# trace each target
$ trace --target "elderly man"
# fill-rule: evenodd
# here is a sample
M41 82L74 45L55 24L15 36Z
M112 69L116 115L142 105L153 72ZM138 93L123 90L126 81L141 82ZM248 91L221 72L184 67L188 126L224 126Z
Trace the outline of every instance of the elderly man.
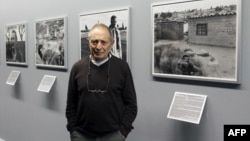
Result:
M103 24L96 24L90 31L88 39L90 51L90 55L82 59L75 63L71 70L68 87L68 94L66 110L66 116L68 121L67 128L69 130L71 137L71 141L125 141L125 139L129 133L133 128L132 124L136 117L137 113L137 104L136 95L132 75L128 63L114 56L110 53L114 41L108 27Z

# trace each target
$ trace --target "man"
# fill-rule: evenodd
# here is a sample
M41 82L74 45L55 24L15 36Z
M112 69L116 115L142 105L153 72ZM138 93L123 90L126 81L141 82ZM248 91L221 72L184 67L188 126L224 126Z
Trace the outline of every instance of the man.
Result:
M68 88L68 94L66 110L66 116L68 121L67 128L71 135L71 141L124 141L128 134L133 128L132 124L137 114L137 106L136 95L132 75L129 66L126 62L110 54L111 49L114 42L109 28L103 24L97 24L90 30L88 39L90 51L90 55L75 63L70 74Z
M17 42L17 32L14 30L12 30L10 37L11 48L12 58L11 59L15 62L16 62L17 50L16 44Z
M181 59L178 63L178 66L181 71L183 75L194 75L196 73L200 74L201 73L201 69L192 63L190 61L190 56L185 54L184 54Z
M109 28L111 31L114 41L113 48L112 46L111 53L117 57L122 59L122 51L121 42L120 33L116 26L117 20L117 18L114 14L112 17L111 15L111 19L110 23L111 21Z

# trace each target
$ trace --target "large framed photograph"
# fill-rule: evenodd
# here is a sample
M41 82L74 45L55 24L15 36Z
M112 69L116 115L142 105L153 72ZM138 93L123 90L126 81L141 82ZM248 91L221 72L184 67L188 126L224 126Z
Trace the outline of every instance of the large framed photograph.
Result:
M35 62L36 66L40 67L55 68L63 69L67 69L67 27L66 16L62 16L62 17L51 18L47 19L36 20L35 23L35 45L36 49L35 54Z
M107 25L110 29L113 35L115 41L113 46L111 52L114 56L116 56L129 63L130 59L129 54L130 56L129 33L130 13L130 9L131 8L128 7L119 9L100 12L87 13L87 14L84 13L80 14L80 45L81 49L80 54L81 58L82 58L90 54L89 48L87 40L88 34L90 29L97 23L102 23Z
M240 47L240 36L241 32L240 28L241 20L241 0L176 0L174 1L170 1L166 3L154 4L151 5L152 19L152 32L153 36L152 59L152 75L155 77L161 77L194 80L200 80L216 82L231 83L239 83L239 67L240 61L239 57Z
M26 22L22 22L22 23L9 24L5 26L5 35L6 53L6 64L23 65L27 66L27 24Z

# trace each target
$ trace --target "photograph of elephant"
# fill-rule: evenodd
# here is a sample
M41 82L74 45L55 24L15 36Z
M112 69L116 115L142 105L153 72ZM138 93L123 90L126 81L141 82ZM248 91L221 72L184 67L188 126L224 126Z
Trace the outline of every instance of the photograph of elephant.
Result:
M199 80L234 83L239 83L238 75L239 62L238 55L240 46L238 41L240 32L239 25L240 17L241 1L237 0L197 0L190 0L186 1L171 1L171 3L158 4L152 5L153 45L152 72L155 77L164 77Z
M6 54L6 63L9 64L23 65L27 65L27 51L26 26L27 28L26 23L22 23L18 24L15 24L7 25L5 28Z
M49 19L43 20L37 20L35 23L35 35L36 53L35 51L36 66L41 67L64 68L62 69L67 68L66 63L67 58L66 53L67 49L66 39L66 35L65 30L66 32L66 26L65 17L60 17L58 18Z

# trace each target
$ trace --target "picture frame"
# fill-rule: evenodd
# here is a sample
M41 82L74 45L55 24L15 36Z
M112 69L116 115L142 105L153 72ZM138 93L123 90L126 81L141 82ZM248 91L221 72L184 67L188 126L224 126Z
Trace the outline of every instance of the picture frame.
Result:
M67 69L67 21L67 17L65 16L60 16L56 17L36 20L34 24L35 30L35 45L36 49L35 54L35 65L38 67L48 68Z
M117 38L115 38L115 42L113 47L112 48L111 53L121 59L128 62L129 65L130 63L130 12L130 7L125 7L123 8L118 8L116 9L103 11L86 13L80 13L79 16L79 23L80 31L79 29L80 39L80 59L90 54L89 48L87 40L89 30L93 27L94 24L98 23L102 23L106 25L111 29L111 27L116 27L112 29L118 29L114 32L121 34L116 34L120 36ZM115 24L112 25L111 22L112 18Z
M5 35L5 42L6 64L11 65L17 65L26 66L28 65L27 51L27 22L21 22L19 23L7 24L4 29Z
M194 80L228 83L239 84L240 82L239 75L240 61L239 52L240 54L241 16L241 0L226 0L228 1L220 0L174 0L169 2L152 4L151 6L152 32L152 73L153 77L160 77L177 79Z

